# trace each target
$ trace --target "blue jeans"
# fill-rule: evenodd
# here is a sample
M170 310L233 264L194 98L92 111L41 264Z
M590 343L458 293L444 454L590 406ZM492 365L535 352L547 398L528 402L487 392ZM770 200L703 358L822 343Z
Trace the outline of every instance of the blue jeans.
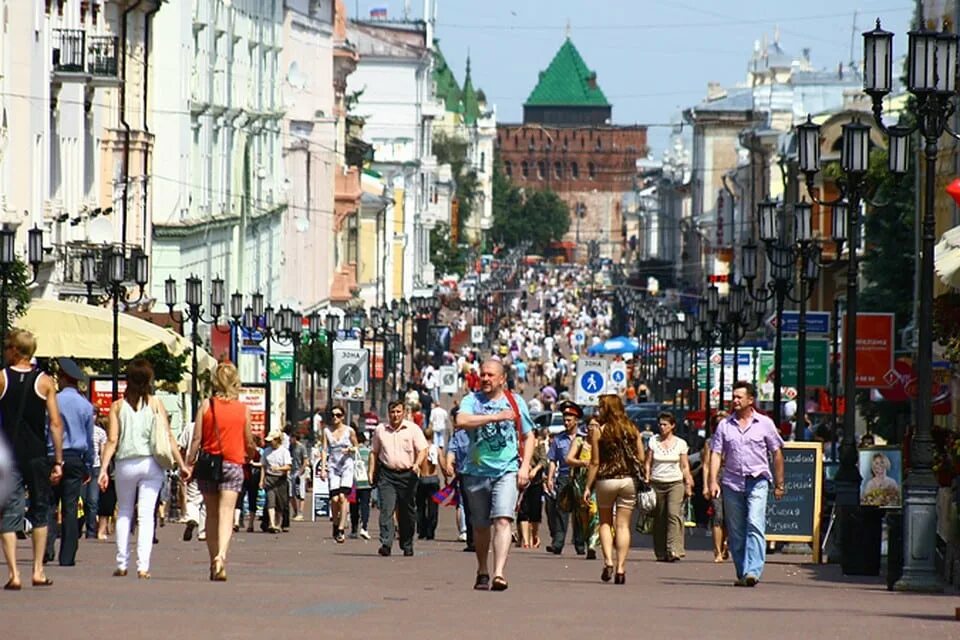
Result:
M728 538L729 549L733 559L738 579L744 579L748 574L758 579L762 576L765 559L765 520L769 482L764 478L751 479L747 478L744 492L735 491L726 486L722 488L723 506Z
M97 482L99 475L100 467L94 467L92 470L91 480L84 488L85 533L87 538L97 538L97 532L99 497L100 492Z

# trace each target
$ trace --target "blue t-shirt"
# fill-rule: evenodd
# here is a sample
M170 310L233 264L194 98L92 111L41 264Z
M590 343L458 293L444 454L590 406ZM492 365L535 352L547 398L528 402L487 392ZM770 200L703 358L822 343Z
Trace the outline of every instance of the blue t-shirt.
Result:
M458 429L453 435L447 444L446 449L447 453L453 453L455 458L455 469L458 474L462 474L469 450L470 446L470 441L466 430Z
M470 443L469 452L463 466L463 474L495 478L505 474L518 471L520 462L518 451L517 430L514 421L500 421L486 424L479 428L466 430ZM512 408L505 395L498 400L490 400L481 391L467 395L462 399L459 410L466 415L485 415L497 413ZM522 433L525 435L533 430L534 426L526 404L522 397L514 395L520 413Z
M566 461L566 459L573 442L573 438L565 432L555 436L552 440L548 452L548 460L556 463L557 467L556 477L563 477L568 476L570 472L570 468Z

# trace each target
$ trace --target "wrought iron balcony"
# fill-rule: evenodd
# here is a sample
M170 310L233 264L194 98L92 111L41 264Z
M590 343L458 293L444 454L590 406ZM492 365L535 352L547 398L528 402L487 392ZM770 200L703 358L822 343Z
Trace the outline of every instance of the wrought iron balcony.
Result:
M73 73L80 73L84 72L85 32L81 29L52 29L52 62L54 72Z
M87 41L87 71L90 75L115 77L118 75L118 38L114 36L88 36Z

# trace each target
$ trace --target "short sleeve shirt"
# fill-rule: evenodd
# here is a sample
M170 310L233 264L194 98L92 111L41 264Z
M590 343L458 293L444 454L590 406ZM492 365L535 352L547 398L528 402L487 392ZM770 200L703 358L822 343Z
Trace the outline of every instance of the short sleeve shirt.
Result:
M486 424L479 428L466 430L470 443L469 451L464 464L463 474L494 478L519 470L519 457L516 424L512 421L499 421ZM481 392L465 395L458 410L465 415L486 415L500 412L512 408L505 395L494 401ZM525 435L533 430L534 426L526 404L522 397L514 395L520 413L522 433Z

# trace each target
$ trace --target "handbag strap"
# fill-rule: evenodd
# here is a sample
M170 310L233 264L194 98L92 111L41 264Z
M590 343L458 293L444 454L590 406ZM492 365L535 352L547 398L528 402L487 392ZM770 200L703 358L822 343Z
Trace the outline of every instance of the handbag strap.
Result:
M210 397L210 406L211 412L213 419L214 428L217 436L218 443L220 451L220 455L223 455L223 451L221 435L218 427L218 423L215 408L215 397Z
M517 402L512 392L508 389L504 389L504 393L514 413L514 423L517 435L517 440L518 456L522 463L524 450L524 442L522 430L522 420Z

